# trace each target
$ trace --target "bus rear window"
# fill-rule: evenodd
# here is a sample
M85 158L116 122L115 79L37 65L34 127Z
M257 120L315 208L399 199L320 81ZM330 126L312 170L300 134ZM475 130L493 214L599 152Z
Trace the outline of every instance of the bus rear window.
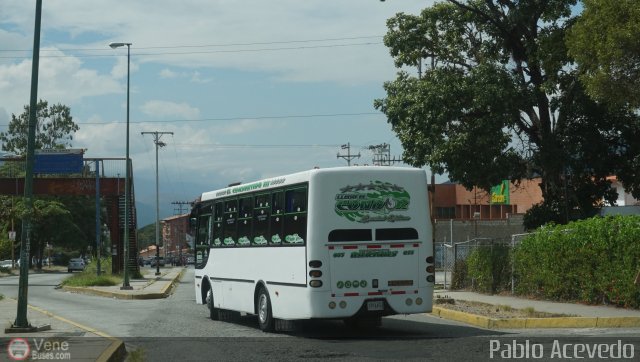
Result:
M372 231L369 229L338 229L330 231L328 238L329 242L343 242L366 241L372 241Z
M405 240L418 240L418 233L416 229L412 228L382 228L380 229L376 229L376 241L382 241Z

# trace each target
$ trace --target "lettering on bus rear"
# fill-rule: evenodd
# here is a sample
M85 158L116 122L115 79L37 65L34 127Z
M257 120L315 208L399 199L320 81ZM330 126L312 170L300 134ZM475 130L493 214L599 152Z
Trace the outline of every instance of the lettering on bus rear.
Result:
M410 194L402 187L388 182L376 181L370 181L369 184L348 185L340 189L340 193L335 195L335 210L336 214L351 221L362 223L375 222L385 222L406 221L411 219L411 217L402 213L407 211L410 203Z

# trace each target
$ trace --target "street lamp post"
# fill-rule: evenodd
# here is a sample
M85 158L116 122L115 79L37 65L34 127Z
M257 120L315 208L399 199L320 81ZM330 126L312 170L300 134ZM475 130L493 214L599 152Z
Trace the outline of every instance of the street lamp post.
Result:
M127 46L127 88L126 119L126 144L125 189L125 206L124 245L124 273L123 284L121 289L128 290L132 289L129 282L129 273L128 269L129 265L129 204L129 193L130 171L129 148L129 123L130 83L130 48L133 43L110 43L109 46L114 49L124 46Z
M159 188L158 165L158 149L165 146L166 144L160 140L161 136L165 134L173 135L173 132L166 132L156 131L154 132L141 132L142 135L149 134L154 135L154 142L156 146L155 152L156 162L156 231L155 235L156 239L156 271L155 275L160 275L159 264ZM165 245L165 259L166 257L166 247Z

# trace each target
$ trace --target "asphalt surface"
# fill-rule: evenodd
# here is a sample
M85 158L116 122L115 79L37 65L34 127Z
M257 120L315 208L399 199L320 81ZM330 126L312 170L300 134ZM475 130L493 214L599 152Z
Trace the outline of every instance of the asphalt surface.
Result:
M0 360L12 360L10 353L20 353L24 346L24 342L33 346L44 341L64 340L68 345L53 345L49 351L60 354L52 356L64 358L66 350L73 354L73 360L102 361L114 361L123 360L126 353L124 342L103 332L65 318L53 314L40 308L29 306L28 317L32 327L39 327L43 330L26 333L12 331L10 327L16 315L17 300L9 298L0 299L0 318L4 323L6 329L0 330L0 340L2 344L0 351ZM460 312L450 313L435 304L433 315L492 330L515 328L640 328L640 311L604 306L591 306L569 303L561 303L518 298L507 295L491 296L476 293L440 290L435 293L436 298L448 297L457 300L476 301L496 305L508 305L514 308L533 308L538 311L560 314L574 315L577 317L512 319L507 322ZM131 290L122 290L120 286L106 287L75 288L65 287L67 291L83 293L112 298L127 299L142 299L165 298L170 294L174 284L180 280L184 268L164 268L160 276L155 276L155 270L149 271L141 280L130 280Z

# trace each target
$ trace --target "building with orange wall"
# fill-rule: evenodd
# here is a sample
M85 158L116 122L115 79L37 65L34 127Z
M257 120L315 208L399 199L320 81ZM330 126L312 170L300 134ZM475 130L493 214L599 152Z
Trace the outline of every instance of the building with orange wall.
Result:
M436 184L434 198L434 213L435 219L449 219L460 220L479 219L483 220L506 219L511 215L518 214L523 214L534 205L543 201L541 190L539 186L540 178L523 180L516 184L510 182L504 183L508 186L507 193L508 197L501 202L491 202L491 195L486 191L476 187L470 190L459 184L450 183Z

